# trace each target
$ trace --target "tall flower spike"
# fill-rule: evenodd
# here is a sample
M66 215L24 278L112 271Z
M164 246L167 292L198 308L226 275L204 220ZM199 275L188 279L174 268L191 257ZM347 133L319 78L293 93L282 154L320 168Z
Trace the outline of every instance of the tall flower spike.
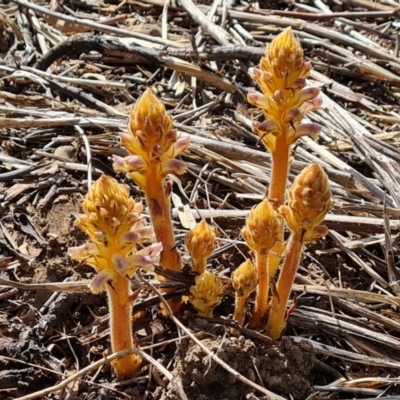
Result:
M255 106L263 110L265 120L261 122L253 121L253 131L259 136L260 140L271 154L272 163L270 184L265 196L271 201L272 206L276 210L284 203L287 181L291 148L299 137L307 135L315 137L321 129L319 125L312 123L301 123L307 112L320 106L322 102L319 89L315 87L307 87L307 79L311 70L311 63L303 59L303 51L300 43L289 27L273 39L267 48L258 68L254 68L249 71L254 80L259 84L262 94L251 90L248 94L248 101ZM273 276L277 271L283 250L283 226L277 241L271 250L266 263L269 274ZM255 314L249 324L254 328L260 326L260 315ZM264 285L262 278L259 285ZM259 297L259 289L256 296ZM265 304L265 298L261 301Z
M134 348L132 333L131 315L132 309L130 279L138 268L152 268L153 264L158 263L162 246L159 242L137 251L136 245L147 241L151 235L151 228L145 226L145 222L140 215L144 206L130 198L127 189L112 178L103 175L92 186L83 203L84 214L77 217L76 224L89 235L90 242L82 246L69 248L68 251L72 258L83 261L97 272L89 287L94 294L106 290L108 294L110 313L110 331L112 348L113 352ZM119 379L130 377L138 371L141 363L141 358L133 353L112 362Z
M333 202L328 178L322 168L318 164L315 163L305 168L296 178L289 191L289 195L288 206L282 206L279 210L284 216L291 232L280 274L272 300L267 326L267 334L274 339L278 339L282 334L286 325L286 308L295 276L299 263L303 246L305 242L314 240L326 235L328 230L325 226L320 225L328 211L332 208Z
M271 181L268 194L269 198L274 200L277 208L283 203L287 177L290 147L300 136L317 134L320 128L315 124L302 128L301 122L306 112L321 105L318 88L312 87L306 88L306 79L309 75L311 70L311 64L303 59L303 51L300 43L289 27L277 36L266 49L265 56L261 59L260 68L251 69L250 73L261 89L263 94L251 91L248 95L248 102L262 109L268 124L255 124L253 129L270 152L272 156L272 166Z
M175 158L189 147L189 138L178 138L177 131L172 128L172 118L167 114L163 103L158 100L151 90L147 89L136 103L130 115L127 133L121 135L121 141L131 155L123 158L114 155L114 169L118 172L127 172L141 189L145 192L156 237L163 245L160 264L165 268L175 270L180 270L182 266L181 260L176 248L170 211L170 201L169 197L171 189L169 183L165 181L168 174L181 174L185 171L186 167L184 162Z
M200 223L198 223L194 229L190 230L186 236L185 241L186 246L191 256L194 273L202 274L206 267L207 262L207 258L212 254L215 248L215 244L216 228L210 225L203 219Z
M248 245L255 252L255 264L258 276L258 282L254 312L253 313L249 324L253 328L260 327L268 309L269 283L269 277L274 274L269 269L268 260L269 252L275 245L279 247L282 246L281 237L281 233L283 229L283 219L277 214L269 200L265 198L264 200L251 210L241 233ZM274 261L279 262L279 259Z

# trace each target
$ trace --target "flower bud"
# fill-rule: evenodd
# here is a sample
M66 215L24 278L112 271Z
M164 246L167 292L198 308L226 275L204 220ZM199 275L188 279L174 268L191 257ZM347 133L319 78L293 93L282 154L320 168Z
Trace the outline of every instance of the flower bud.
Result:
M263 93L267 96L272 96L276 86L275 78L274 77L270 72L257 68L250 68L249 71L250 77L251 75L254 80L256 80L262 90Z
M144 226L140 228L134 228L133 226L133 231L128 232L124 234L121 238L120 243L122 246L132 244L138 244L142 242L143 240L147 240L151 238L154 234L153 229L151 226Z
M299 108L295 107L291 108L289 108L286 112L284 117L286 121L290 121L292 123L300 122L303 119L304 115Z
M291 89L297 91L303 89L307 84L307 80L304 78L297 78L292 84Z
M236 292L238 297L248 297L251 293L255 291L257 286L258 280L258 276L255 268L252 263L250 259L246 259L232 274L232 283L234 288Z
M80 246L74 247L69 247L68 249L68 253L73 259L78 260L82 260L86 259L86 258L97 254L98 252L97 253L98 248L95 243L87 243L85 244Z
M221 281L212 273L206 270L202 274L196 277L195 281L195 285L190 288L191 295L189 299L193 306L199 313L202 317L212 318L214 308L221 303L221 299L223 292L223 285Z
M115 155L113 155L113 167L116 172L143 172L147 167L147 165L142 157L133 155L129 156L123 158Z
M262 254L266 254L280 238L280 234L283 228L283 220L275 211L268 199L265 199L251 210L247 218L246 223L241 232L242 235L251 249Z
M312 110L320 108L323 103L323 100L321 96L319 96L312 99L301 104L301 106L299 107L301 111L305 114Z
M105 269L96 274L90 283L89 286L90 291L94 294L98 294L107 289L106 288L107 283L111 283L114 277L114 272L110 269Z
M309 88L305 88L300 91L300 95L299 102L304 103L302 102L308 101L317 97L320 93L320 89L316 87L307 87Z
M161 167L162 173L166 175L169 174L181 175L182 174L186 171L187 167L187 165L184 161L176 159L169 159L163 162L162 161Z
M314 163L303 169L297 177L289 190L288 206L280 206L279 212L284 215L288 225L292 231L304 230L305 231L311 231L321 223L327 213L333 206L332 195L327 175L319 164Z
M260 108L264 109L268 109L270 107L271 103L271 99L263 94L259 92L253 90L248 92L247 96L247 100L253 105Z
M192 258L193 265L195 272L199 273L203 273L206 265L206 260L214 251L215 247L216 227L209 225L203 218L202 221L196 225L196 227L188 232L185 239L185 244Z
M182 153L189 148L190 142L190 137L188 136L177 139L176 142L171 146L172 148L172 153L171 157L176 157Z
M303 136L309 136L315 139L322 129L322 126L318 124L314 123L301 123L295 125L295 129L291 128L289 132L289 136L293 136L292 142L293 140L293 142L299 138Z
M303 67L303 50L299 41L294 35L290 27L275 37L267 48L265 55L272 68L271 73L278 78L284 80L290 78L291 81L295 81L297 78L302 77L301 74Z
M253 131L257 132L261 136L267 133L278 134L281 130L281 125L276 120L272 119L265 119L264 121L260 123L257 121L253 121L252 126L253 124Z

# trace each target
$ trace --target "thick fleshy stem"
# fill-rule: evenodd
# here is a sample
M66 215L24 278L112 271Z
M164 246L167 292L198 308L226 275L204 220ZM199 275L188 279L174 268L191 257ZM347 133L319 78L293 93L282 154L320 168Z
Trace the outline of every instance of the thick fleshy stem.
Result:
M131 320L132 302L130 298L131 293L130 288L130 281L127 277L118 275L112 282L112 286L108 285L107 289L109 301L110 317L110 336L113 353L125 350L135 349L132 335L132 322ZM119 380L132 377L139 369L141 362L141 358L135 354L131 354L113 361L113 365Z
M318 164L314 163L303 169L296 178L288 193L288 205L284 205L279 208L280 214L284 216L291 233L286 250L285 256L278 280L272 297L271 306L266 330L268 335L274 339L280 338L286 326L286 308L295 276L300 260L302 249L304 243L318 239L326 235L328 231L324 225L320 225L327 213L333 207L332 194L330 189L329 180L323 169Z
M286 135L277 136L275 152L271 153L272 164L270 185L267 191L267 196L276 210L284 203L289 165L290 146L286 145ZM283 249L282 244L284 240L284 226L282 225L281 230L278 235L279 239L272 248L267 259L268 273L271 277L275 276L278 269Z
M181 258L177 250L176 245L171 216L169 194L166 193L166 189L163 183L152 170L150 172L146 182L149 182L144 189L144 190L149 208L156 240L163 244L163 249L160 261L161 266L167 269L178 271L182 268Z
M287 247L284 261L282 266L280 275L276 287L276 292L272 299L268 320L266 332L268 336L274 339L278 339L281 337L286 325L286 308L300 259L303 245L303 233L301 229L291 233Z
M265 324L263 324L270 306L269 294L270 280L276 275L281 259L281 255L283 254L286 244L278 240L267 254L269 255L263 255L256 252L256 265L258 273L259 282L257 288L254 312L251 316L249 326L254 329L259 328ZM283 228L280 234L283 235Z
M276 144L275 151L271 152L272 162L271 177L270 184L267 190L267 197L271 202L276 210L283 204L286 191L287 179L289 167L289 162L290 146L286 142L287 132L281 132L283 133L276 138Z
M269 273L267 265L267 261L268 257L267 254L262 254L256 251L255 258L255 265L258 276L258 283L256 291L256 297L254 309L253 313L250 319L250 328L257 328L261 326L265 317L266 313L268 309L269 285Z

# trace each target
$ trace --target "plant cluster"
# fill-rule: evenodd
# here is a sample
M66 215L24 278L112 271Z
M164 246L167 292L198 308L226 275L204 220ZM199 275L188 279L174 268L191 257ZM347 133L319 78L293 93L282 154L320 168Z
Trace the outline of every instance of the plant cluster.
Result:
M247 316L250 327L261 330L274 339L279 339L284 331L288 314L287 305L304 243L326 236L327 228L321 224L326 214L332 208L332 197L327 176L316 162L302 170L287 192L287 179L290 162L291 148L298 138L305 135L316 136L321 129L317 124L301 122L307 112L320 106L319 89L306 86L311 64L304 60L301 46L289 27L274 39L267 48L259 68L252 69L251 74L263 92L250 91L247 100L264 112L263 122L253 121L253 130L272 156L271 180L264 199L251 210L241 233L250 250L250 256L232 273L232 282L236 295L234 319L241 325L245 325ZM94 294L106 289L109 298L111 342L113 352L134 348L132 337L132 304L136 295L130 290L130 280L138 268L150 269L159 262L163 268L175 271L181 270L182 262L176 246L171 217L170 202L171 185L167 175L184 173L186 165L177 157L189 147L189 139L178 137L171 118L151 90L147 89L137 102L130 115L127 133L121 135L121 142L130 154L125 158L114 156L114 171L128 173L133 180L144 191L153 227L147 225L141 215L144 206L130 198L127 189L112 178L103 175L91 188L84 201L84 214L78 217L77 224L90 236L90 242L68 250L72 257L94 268L97 274L89 285ZM216 229L203 220L186 235L185 243L191 257L192 270L198 275L188 297L183 300L189 301L202 317L212 317L214 308L220 303L225 289L221 280L207 268L207 259L214 251L216 244ZM141 358L136 355L129 355L113 362L119 379L131 376L140 369ZM249 307L249 297L256 291L253 308ZM285 224L291 233L285 241L284 232Z

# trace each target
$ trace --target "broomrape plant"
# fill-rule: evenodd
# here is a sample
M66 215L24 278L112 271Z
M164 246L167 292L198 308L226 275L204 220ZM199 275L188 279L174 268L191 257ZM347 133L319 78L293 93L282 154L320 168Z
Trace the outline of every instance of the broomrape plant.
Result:
M259 140L271 154L272 166L270 184L264 200L252 210L242 231L242 235L253 252L259 281L257 287L255 305L250 321L250 328L264 328L271 303L269 293L270 281L277 273L282 257L284 257L277 286L272 295L272 306L267 331L273 338L279 338L283 332L286 313L286 305L290 292L293 271L288 273L289 269L297 270L302 245L298 246L297 261L286 259L294 256L293 239L289 240L286 251L284 240L284 226L281 215L288 216L287 208L283 207L285 199L290 151L297 139L303 136L316 136L322 128L316 123L301 123L306 113L319 107L322 103L319 89L315 87L307 87L307 79L311 70L311 63L303 59L303 51L300 43L292 33L291 28L287 28L272 41L260 63L260 68L254 68L249 72L260 87L262 92L251 91L248 95L248 102L262 109L265 118L263 122L253 122L253 130L260 138ZM328 180L320 166L313 166L311 170L306 168L301 174L302 178L309 175L318 180L326 195L323 199L327 206L326 213L331 207L331 198ZM316 202L312 200L313 196L321 198L318 191L314 189L309 191L307 198L297 198L297 203L306 207L305 202L309 202L315 206ZM297 236L302 238L299 242L304 243L307 231L297 230ZM275 329L270 328L276 325Z
M162 249L161 243L154 243L138 250L138 245L149 241L153 235L153 228L147 225L140 215L143 210L143 205L134 201L129 195L128 190L112 178L103 175L99 180L95 182L86 196L83 203L84 214L77 217L76 224L89 235L90 241L82 246L69 248L68 252L73 259L78 260L95 269L97 273L88 286L93 293L99 293L105 290L108 295L110 314L110 331L112 350L116 352L134 348L131 319L132 307L134 297L130 287L130 279L138 268L152 269L154 264L159 262L159 255ZM112 362L119 379L130 377L138 371L141 363L141 358L133 353Z
M164 268L179 271L182 267L181 259L177 249L173 229L170 206L170 200L171 184L166 180L167 174L183 174L186 169L186 163L175 158L189 147L189 137L178 138L176 130L172 128L172 118L166 112L164 105L156 98L151 89L147 89L137 102L131 112L128 127L128 133L121 134L121 142L131 155L123 158L114 155L114 169L118 172L127 172L138 186L144 191L149 209L156 238L163 246L160 263Z
M175 158L189 147L189 138L178 138L177 131L172 128L172 118L166 114L165 106L156 98L151 89L147 89L143 95L137 101L130 115L127 134L121 134L121 141L131 155L123 158L114 155L114 169L118 172L128 172L133 180L145 193L156 238L163 246L160 263L165 268L177 271L182 268L181 258L177 250L173 229L170 206L170 198L171 186L166 179L168 174L183 174L186 169L186 163ZM196 309L203 315L210 315L222 296L222 284L214 275L205 270L207 257L211 254L215 246L215 229L203 221L189 233L186 240L186 244L192 257L192 264L195 272L201 274L196 280L196 284L191 290L191 295L189 299ZM172 308L176 310L179 305L175 304Z
M246 315L246 311L248 299L252 292L256 291L258 280L256 270L250 259L246 259L232 274L232 283L235 290L235 310L233 318L241 325L243 325L245 320Z
M321 129L318 124L301 122L307 112L320 106L319 88L307 87L306 81L312 65L304 60L301 46L289 27L274 39L267 48L259 68L252 69L251 73L263 93L253 91L248 94L248 102L262 109L265 118L263 122L253 122L253 129L272 156L271 180L265 198L251 210L241 232L254 256L253 260L247 259L233 273L232 282L236 295L234 319L242 326L245 322L249 297L256 290L254 309L250 319L250 327L263 329L272 338L280 338L285 328L287 316L287 304L304 243L320 238L328 232L321 223L332 206L332 197L327 176L321 167L315 163L304 169L297 177L288 192L288 201L285 205L290 149L299 137L307 135L316 136ZM125 158L114 156L114 167L117 172L126 172L145 193L153 227L147 225L141 217L143 206L129 197L127 189L112 178L103 175L92 187L83 202L84 214L77 217L77 225L89 235L90 241L82 246L70 248L69 253L73 258L94 268L97 273L88 287L94 294L106 290L109 298L111 343L113 352L134 348L131 319L132 306L135 296L130 287L130 280L138 268L152 269L157 262L167 269L178 271L182 268L181 258L177 250L172 223L170 205L171 185L167 178L168 174L183 174L186 168L185 163L176 158L189 147L189 138L179 138L165 107L148 88L134 106L130 114L127 133L121 135L121 142L130 154ZM203 220L186 235L185 243L191 256L193 271L198 274L187 298L203 317L212 317L214 308L221 302L224 286L216 275L207 270L207 259L215 248L216 229ZM131 376L138 371L142 360L136 355L128 355L113 362L118 378L122 379ZM284 222L291 232L286 245L284 239ZM144 247L140 246L152 239L153 229L157 242ZM278 280L274 278L281 264Z

